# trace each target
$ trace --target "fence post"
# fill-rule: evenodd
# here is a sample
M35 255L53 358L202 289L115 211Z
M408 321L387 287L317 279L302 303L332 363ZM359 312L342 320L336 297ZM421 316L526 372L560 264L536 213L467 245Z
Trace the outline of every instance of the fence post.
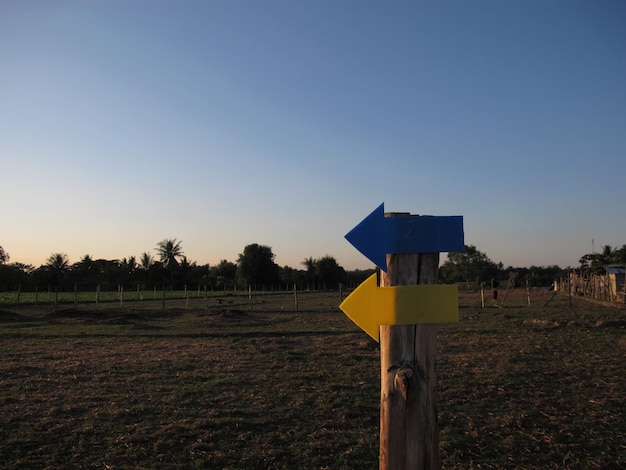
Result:
M379 465L381 470L427 469L439 468L438 445L439 441L436 408L436 325L430 324L412 325L380 325L381 374L380 441L380 456ZM432 284L437 282L439 253L411 253L407 254L387 254L387 273L380 273L380 287L419 284ZM407 213L393 213L385 216L403 216Z
M572 305L572 281L571 283L572 276L570 272L570 277L569 275L567 285L568 291L568 298L569 306L571 309Z
M298 302L298 298L296 285L294 282L294 296L295 306L295 310L298 311L299 307Z
M480 286L481 288L481 308L484 309L485 307L484 287L484 282L481 282Z

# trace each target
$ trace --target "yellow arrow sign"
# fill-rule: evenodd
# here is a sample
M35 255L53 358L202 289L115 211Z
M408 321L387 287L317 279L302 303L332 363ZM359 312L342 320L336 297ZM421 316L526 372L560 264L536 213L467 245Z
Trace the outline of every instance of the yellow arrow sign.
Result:
M455 322L459 321L458 304L458 289L456 285L446 285L428 284L387 287L378 287L375 273L353 291L338 307L356 324L375 340L379 341L379 325L407 325L423 323L438 323Z

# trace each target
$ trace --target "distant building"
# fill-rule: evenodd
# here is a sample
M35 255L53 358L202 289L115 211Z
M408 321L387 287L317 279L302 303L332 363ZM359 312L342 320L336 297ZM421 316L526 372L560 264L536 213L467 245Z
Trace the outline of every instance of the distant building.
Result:
M620 294L624 294L624 286L626 274L626 269L624 265L616 264L608 265L605 267L608 278L609 286L610 293L613 298L619 298Z

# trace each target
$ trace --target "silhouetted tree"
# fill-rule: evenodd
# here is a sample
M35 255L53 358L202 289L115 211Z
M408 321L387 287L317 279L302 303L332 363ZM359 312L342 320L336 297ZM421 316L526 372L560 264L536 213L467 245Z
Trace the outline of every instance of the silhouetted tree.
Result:
M215 283L215 288L225 288L226 285L233 284L235 280L237 271L237 265L224 259L219 262L217 266L211 267L209 271L210 277Z
M279 283L279 266L274 261L275 256L270 246L260 245L255 243L245 247L243 253L239 255L237 266L237 278L243 282L253 286L271 285Z
M334 257L327 255L315 261L315 273L316 281L329 287L333 287L338 286L339 283L345 283L346 275L344 268L338 265L338 264Z
M57 287L62 287L63 281L64 281L69 269L69 259L65 253L53 253L47 260L45 266L49 275L48 279L51 285Z
M173 289L174 279L174 273L178 267L179 263L177 258L183 256L182 241L178 241L175 239L165 239L157 243L156 250L160 260L165 268L170 272L170 289Z
M301 263L305 268L306 270L305 276L306 282L315 283L315 273L316 261L313 257L309 257L304 259Z
M88 253L82 257L80 261L73 264L70 268L73 283L83 288L94 288L98 283L101 272L100 266Z
M9 254L4 249L1 245L0 248L0 265L8 262L10 258Z
M497 265L488 258L486 254L476 249L475 245L465 245L465 252L454 252L448 253L447 259L441 267L439 273L440 280L451 283L460 282L466 282L468 285L473 282L478 283L492 279L497 278L502 268L501 264Z

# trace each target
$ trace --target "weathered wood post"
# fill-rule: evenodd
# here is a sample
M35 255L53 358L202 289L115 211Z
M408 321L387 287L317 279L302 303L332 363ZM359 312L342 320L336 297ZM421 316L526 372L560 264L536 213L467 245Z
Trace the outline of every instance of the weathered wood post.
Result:
M382 204L345 236L348 241L372 261L381 270L378 282L375 275L370 276L341 303L340 309L375 340L379 340L381 353L381 389L379 466L381 470L439 469L436 381L436 323L455 322L459 320L458 290L456 285L436 285L440 252L461 252L465 249L462 216L435 217L431 216L412 216L407 213L385 214Z
M439 469L436 382L436 325L430 324L413 325L380 325L381 374L380 445L379 464L380 470L426 469ZM387 273L381 272L380 287L437 283L439 253L410 253L406 254L387 254ZM385 216L407 216L405 213L392 213Z
M484 282L481 282L481 308L484 309L485 307L484 287Z

